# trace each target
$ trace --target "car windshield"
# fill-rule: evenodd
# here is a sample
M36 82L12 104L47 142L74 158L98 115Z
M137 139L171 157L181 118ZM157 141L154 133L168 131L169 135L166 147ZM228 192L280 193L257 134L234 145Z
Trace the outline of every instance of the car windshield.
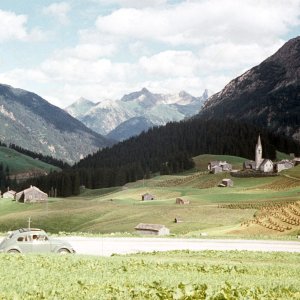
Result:
M11 239L13 237L14 233L15 232L8 232L6 236L6 239Z

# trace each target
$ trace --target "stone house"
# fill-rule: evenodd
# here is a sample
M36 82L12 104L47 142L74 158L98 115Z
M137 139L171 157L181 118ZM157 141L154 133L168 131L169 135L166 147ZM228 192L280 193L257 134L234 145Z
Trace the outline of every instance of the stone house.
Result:
M185 205L190 204L190 201L186 199L180 198L176 198L176 203L175 201L176 204Z
M27 203L44 202L48 200L48 195L36 187L34 186L30 186L30 188L24 190L16 194L16 201L20 202Z
M135 229L137 232L137 233L145 235L157 235L161 236L164 235L168 235L170 234L170 230L163 225L159 224L151 224L139 223L135 228Z
M1 197L8 199L15 199L16 191L10 190L6 191L8 192L3 193L3 196Z
M142 195L142 201L155 200L155 196L149 193L146 193Z
M267 173L269 172L273 172L274 171L274 167L273 162L269 159L264 159L260 165L258 169L259 170L262 172Z
M225 161L212 161L208 163L208 169L210 172L211 173L215 174L223 172L230 172L232 169L232 165L228 163Z
M300 165L300 157L296 157L293 159L294 165L295 166Z
M275 164L274 168L276 172L280 172L284 170L289 169L294 167L294 162L292 161L286 160L282 160L276 163Z

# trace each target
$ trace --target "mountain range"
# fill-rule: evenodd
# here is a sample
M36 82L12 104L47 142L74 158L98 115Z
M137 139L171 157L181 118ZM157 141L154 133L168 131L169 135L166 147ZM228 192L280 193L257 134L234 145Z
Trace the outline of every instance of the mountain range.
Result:
M103 100L97 103L82 98L63 110L51 104L36 94L6 85L0 84L0 141L9 144L14 144L26 149L66 161L72 164L87 155L113 144L112 139L121 141L148 129L154 126L163 125L168 122L186 119L198 113L195 118L203 120L229 119L241 121L262 128L266 128L276 133L291 137L296 141L300 141L300 107L299 103L300 93L300 36L289 41L272 56L227 84L224 89L209 98L206 90L201 97L194 97L184 91L177 94L155 94L144 88L139 91L125 95L119 100Z
M258 65L249 70L240 76L234 79L226 85L224 89L210 97L197 117L208 119L219 119L228 118L236 120L241 120L263 128L267 128L276 133L286 135L294 138L295 140L300 141L300 36L290 40L285 44L274 54Z
M21 89L17 89L7 85L0 84L0 141L9 144L15 144L29 150L51 156L72 163L87 155L96 151L100 148L108 146L112 144L112 142L91 130L63 110L51 104L36 94Z
M160 94L152 93L144 87L142 90L125 95L119 100L105 100L95 103L87 99L82 98L65 108L68 113L79 120L91 129L98 133L119 141L123 140L147 130L151 127L156 126L164 125L168 122L181 120L192 116L197 113L208 98L208 92L206 89L201 97L195 97L184 91L174 94Z

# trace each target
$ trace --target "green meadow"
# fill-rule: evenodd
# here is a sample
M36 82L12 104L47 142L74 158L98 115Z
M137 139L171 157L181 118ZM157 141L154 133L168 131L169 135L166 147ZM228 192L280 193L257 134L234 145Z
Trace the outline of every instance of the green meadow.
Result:
M247 221L252 220L258 213L257 203L261 205L268 203L281 204L300 201L300 166L283 172L279 176L256 178L241 178L231 177L229 173L209 174L203 169L209 160L221 159L230 162L237 168L241 168L242 158L222 156L203 155L195 158L196 166L195 171L177 175L156 176L150 179L142 180L119 187L96 190L90 190L86 189L77 197L49 199L48 203L32 204L24 204L5 199L0 199L0 231L4 232L19 227L27 226L27 220L31 216L32 226L42 228L52 233L65 232L75 232L95 234L108 234L112 233L127 234L135 234L134 227L139 223L152 223L163 224L169 228L172 235L191 237L198 237L204 233L211 237L250 237L257 238L276 237L280 238L293 237L300 233L300 226L294 224L291 229L283 232L279 232L257 224L243 225ZM223 178L231 178L234 182L234 186L230 188L217 187ZM154 201L141 201L141 195L148 192L156 196ZM179 205L174 203L177 197L182 197L190 201L190 205ZM229 204L236 204L235 209L228 209ZM182 222L174 223L176 218Z
M60 170L59 168L48 164L20 153L12 149L5 147L0 146L0 164L2 163L5 167L8 166L11 175L22 173L42 173L46 172L49 173L52 169L52 171L56 170Z

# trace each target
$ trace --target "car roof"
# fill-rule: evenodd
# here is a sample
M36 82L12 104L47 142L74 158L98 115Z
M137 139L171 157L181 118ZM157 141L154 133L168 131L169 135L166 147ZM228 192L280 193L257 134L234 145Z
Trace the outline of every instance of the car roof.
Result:
M15 234L20 233L29 233L33 232L38 233L45 233L45 231L41 229L35 228L21 228L19 229L14 231Z
M34 228L22 228L18 230L21 232L36 231L44 231L42 229Z

